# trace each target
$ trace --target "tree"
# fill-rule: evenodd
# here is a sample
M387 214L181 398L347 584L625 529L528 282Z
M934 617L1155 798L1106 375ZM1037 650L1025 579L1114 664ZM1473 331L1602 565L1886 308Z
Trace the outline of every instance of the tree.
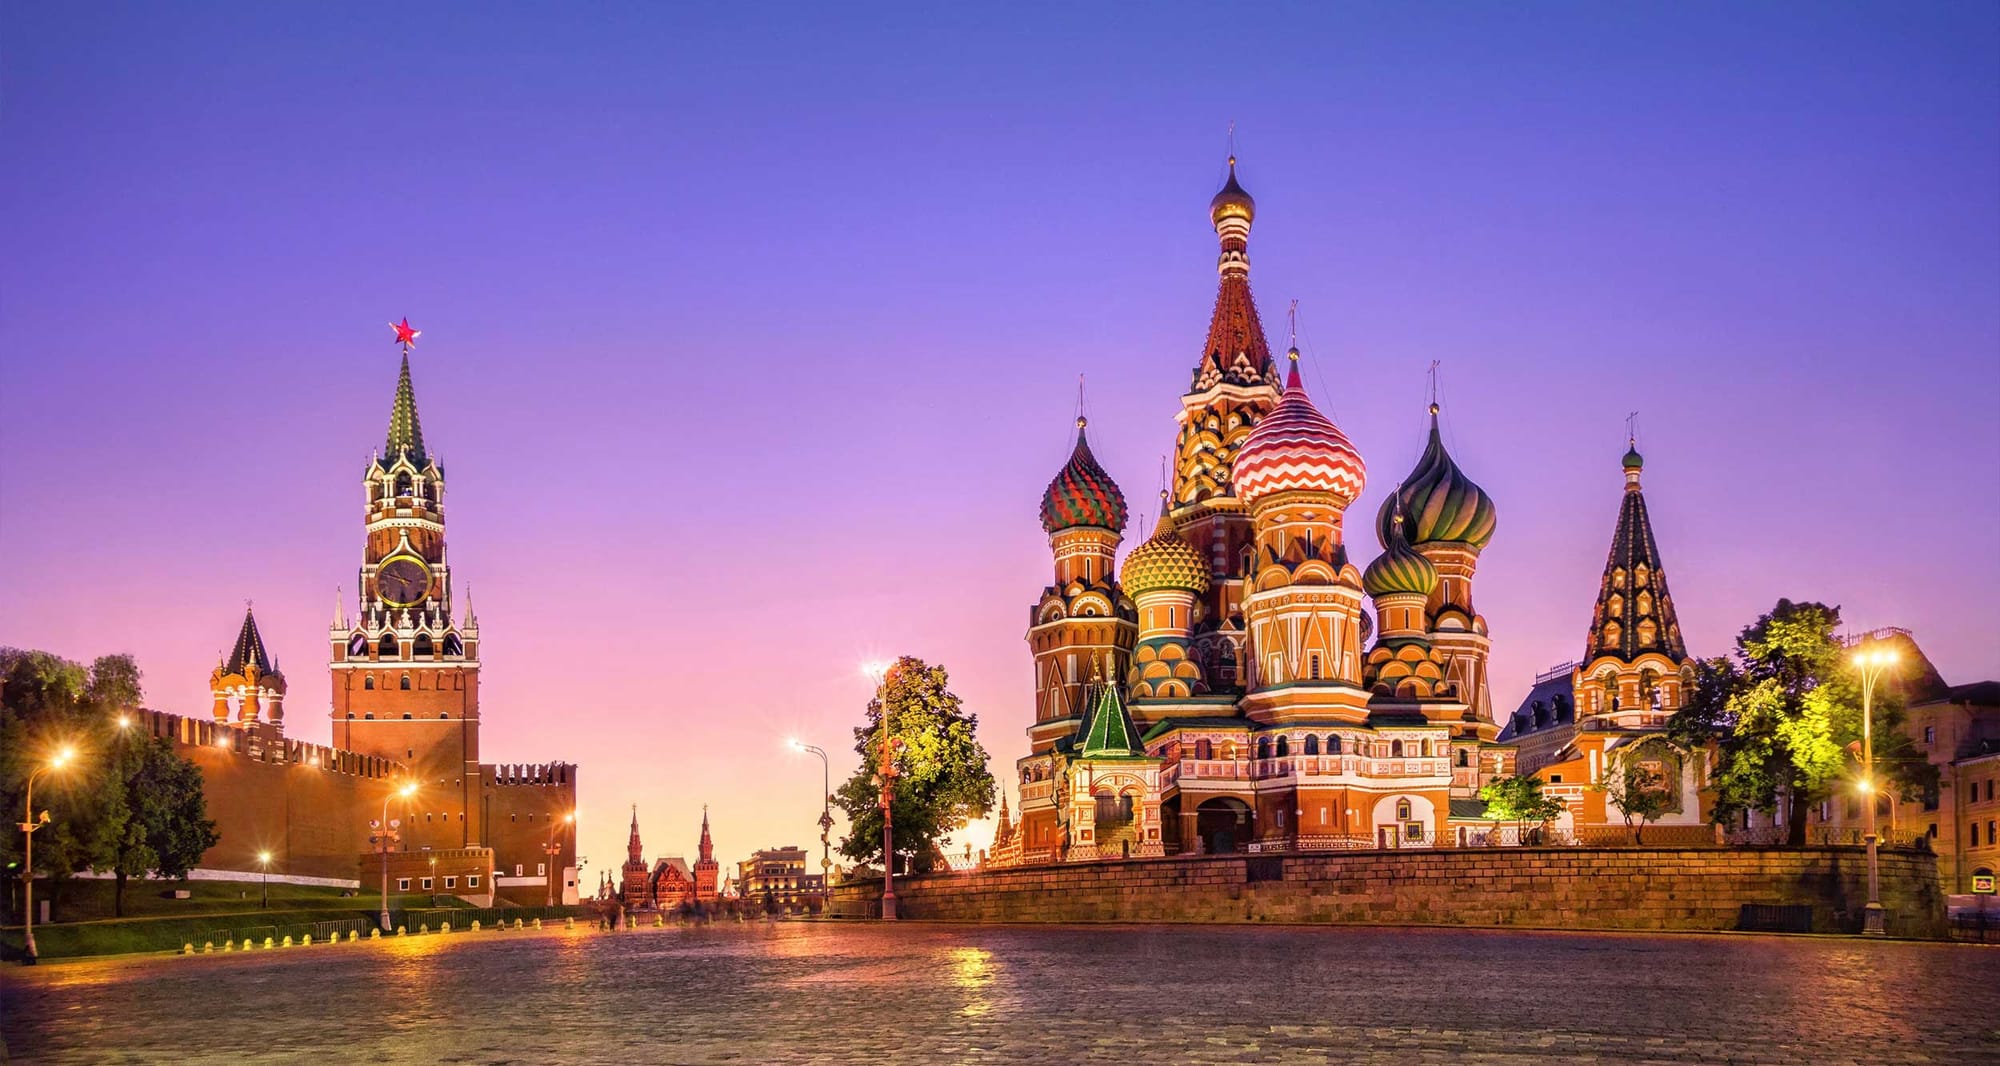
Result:
M1846 662L1846 649L1836 635L1841 622L1838 607L1783 599L1737 636L1733 658L1701 662L1688 703L1669 720L1669 735L1684 747L1714 743L1715 758L1710 780L1716 795L1712 817L1719 824L1748 811L1783 812L1788 844L1804 845L1808 807L1829 796L1837 782L1851 772L1851 755L1862 735L1859 680ZM1873 707L1876 759L1892 792L1911 799L1935 784L1936 772L1901 728L1904 698L1894 684L1878 688Z
M52 820L35 834L36 868L51 879L51 909L60 910L64 884L72 873L93 869L111 871L120 881L119 906L122 914L122 878L155 870L181 877L216 840L202 802L200 769L174 753L169 741L125 737L119 718L141 705L141 673L129 655L101 656L88 668L50 653L0 648L0 801L10 810L21 811L26 778L54 752L68 745L78 756L60 772L44 775L37 783L36 806L50 810ZM19 866L22 842L19 833L8 833L0 848L11 869Z
M1479 798L1487 802L1486 818L1515 823L1519 840L1526 843L1526 827L1539 826L1560 816L1566 808L1561 800L1542 794L1543 783L1537 775L1530 774L1494 779L1480 789Z
M895 848L899 867L927 873L950 834L990 812L997 792L987 753L976 737L977 719L949 689L947 670L904 655L888 671L876 698L869 702L863 724L855 729L855 750L861 757L861 767L837 789L832 800L848 815L850 832L838 847L842 855L858 862L881 862L883 822L880 809L881 721L884 701L888 704L896 770L893 811Z
M1608 802L1618 808L1636 845L1642 843L1643 828L1647 823L1674 808L1675 792L1665 774L1652 770L1637 751L1630 751L1618 760L1616 766L1592 789L1604 794Z

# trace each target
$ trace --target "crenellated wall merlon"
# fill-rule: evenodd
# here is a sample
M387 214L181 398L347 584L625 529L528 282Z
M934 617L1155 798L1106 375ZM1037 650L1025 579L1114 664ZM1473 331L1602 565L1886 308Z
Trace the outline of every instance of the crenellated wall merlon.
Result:
M136 726L152 737L165 738L177 746L224 752L246 761L276 765L297 764L329 772L371 779L386 779L403 775L405 768L396 761L309 742L289 739L265 723L242 727L205 718L195 718L164 712L143 709L133 712Z

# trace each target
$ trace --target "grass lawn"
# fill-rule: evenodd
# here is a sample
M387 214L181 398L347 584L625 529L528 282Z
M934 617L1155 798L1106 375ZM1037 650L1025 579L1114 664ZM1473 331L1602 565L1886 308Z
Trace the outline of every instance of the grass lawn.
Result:
M327 930L314 924L363 920L362 935L373 926L380 904L379 892L342 896L343 889L270 883L269 909L260 906L263 886L259 881L127 882L124 919L113 918L114 882L72 879L63 886L63 898L54 923L36 924L37 951L46 958L172 950L213 940L218 948L229 939L314 935L323 940ZM419 923L439 924L468 903L442 895L433 909L429 893L390 894L390 907L413 928ZM7 957L17 957L24 942L20 925L7 926L0 939ZM180 887L192 891L191 899L162 898ZM37 883L36 900L49 899L46 881Z

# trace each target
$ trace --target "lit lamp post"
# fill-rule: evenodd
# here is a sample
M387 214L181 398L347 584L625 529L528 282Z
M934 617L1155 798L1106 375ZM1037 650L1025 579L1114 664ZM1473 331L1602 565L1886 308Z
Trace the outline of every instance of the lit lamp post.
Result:
M258 859L262 871L261 908L268 909L268 875L272 854L268 850L259 852Z
M883 892L881 898L881 919L887 921L897 920L897 904L894 889L894 861L892 816L893 784L896 773L894 755L897 744L891 732L891 709L886 697L886 677L891 664L880 662L870 662L863 665L863 672L875 681L877 698L881 711L879 731L881 736L880 766L878 772L881 783L880 806L883 818Z
M437 904L436 880L437 858L433 854L428 861L430 876L430 905L434 908Z
M830 898L830 831L834 824L830 814L830 766L827 753L821 748L793 739L788 744L795 750L812 754L818 757L823 765L823 787L822 791L823 811L818 823L821 829L822 849L822 899Z
M398 831L400 820L391 822L387 816L390 801L395 798L409 799L417 792L417 785L412 782L403 785L384 800L381 820L374 826L376 833L371 842L377 844L381 854L381 907L379 919L380 928L385 935L390 932L390 916L388 898L390 845L400 837Z
M1873 774L1872 739L1872 697L1876 684L1884 670L1896 661L1896 651L1891 647L1879 647L1858 650L1851 658L1862 679L1863 749L1863 777L1859 787L1864 797L1864 816L1863 827L1867 850L1868 896L1865 911L1863 934L1869 936L1885 935L1884 912L1879 893L1876 789Z
M44 810L38 820L35 816L32 801L32 791L35 780L44 773L62 769L75 755L73 747L64 746L44 764L31 772L26 785L25 819L19 826L25 835L24 856L24 964L33 965L39 960L33 932L34 917L32 895L33 882L32 845L34 832L49 821L48 811Z
M554 907L554 882L557 876L558 860L562 850L562 844L558 841L557 836L563 828L574 823L575 816L573 811L552 826L548 842L543 846L547 857L547 872L545 877L547 906Z

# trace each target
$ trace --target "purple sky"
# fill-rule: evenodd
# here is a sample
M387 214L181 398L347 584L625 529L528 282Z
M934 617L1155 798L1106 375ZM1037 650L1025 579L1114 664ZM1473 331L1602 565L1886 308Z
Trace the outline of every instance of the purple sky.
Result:
M1076 374L1088 374L1094 449L1145 515L1213 300L1215 240L1206 219L1231 119L1258 214L1251 275L1275 346L1296 297L1310 388L1371 464L1366 515L1421 451L1425 366L1442 359L1447 443L1500 507L1475 591L1494 633L1495 706L1511 708L1536 670L1577 656L1618 503L1625 412L1639 408L1648 497L1690 649L1712 655L1780 595L1839 603L1854 626L1908 625L1950 682L2000 676L2000 473L2000 11L1966 5L1441 6L959 11L956 4L835 16L805 6L726 23L649 4L543 12L291 5L11 6L0 29L0 355L0 644L139 656L154 707L205 714L207 674L250 598L292 684L291 731L326 738L325 623L361 558L361 463L383 439L397 366L387 320L407 314L424 332L413 366L427 438L449 466L452 564L483 620L485 755L581 762L588 879L621 860L627 803L639 803L651 853L690 852L706 801L723 858L815 837L819 769L779 747L793 732L835 750L841 775L866 687L858 661L904 651L948 665L1006 781L1031 716L1026 613L1051 569L1035 505L1069 448Z

